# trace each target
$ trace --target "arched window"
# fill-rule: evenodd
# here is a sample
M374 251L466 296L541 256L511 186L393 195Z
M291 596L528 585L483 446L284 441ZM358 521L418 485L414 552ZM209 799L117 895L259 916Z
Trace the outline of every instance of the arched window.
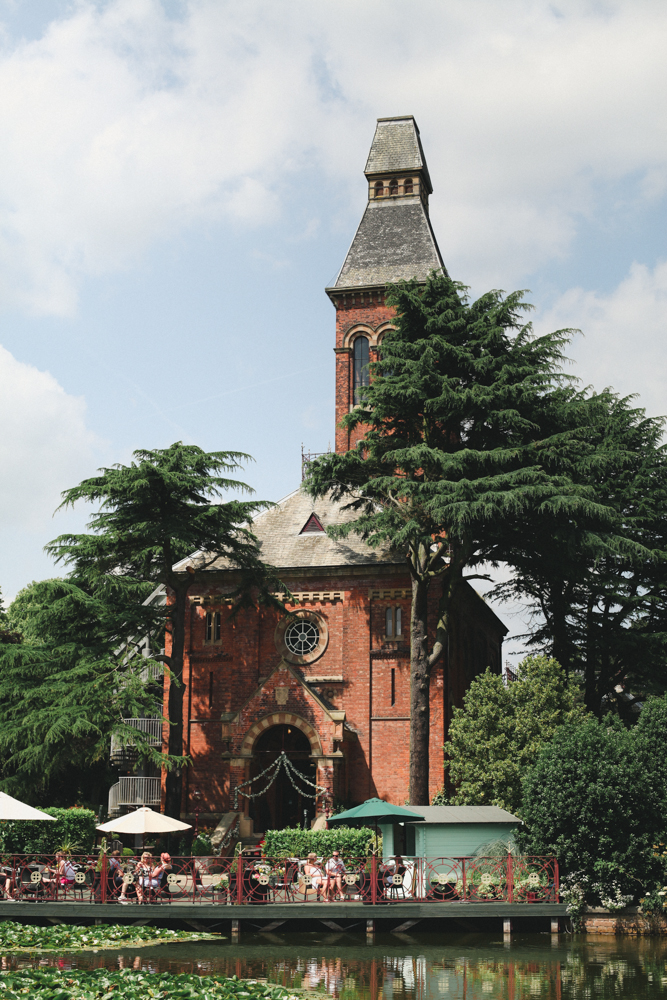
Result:
M383 196L384 190L384 186L382 181L376 182L374 190L376 198Z
M389 194L390 196L394 195L398 195L398 181L395 179L391 179L389 187Z
M404 181L404 194L413 194L413 178L406 178Z
M393 610L391 607L387 607L385 613L385 636L389 637L393 637Z
M365 336L355 338L353 350L353 395L354 403L357 404L361 402L361 389L369 384L369 373L368 369L369 361L369 341Z

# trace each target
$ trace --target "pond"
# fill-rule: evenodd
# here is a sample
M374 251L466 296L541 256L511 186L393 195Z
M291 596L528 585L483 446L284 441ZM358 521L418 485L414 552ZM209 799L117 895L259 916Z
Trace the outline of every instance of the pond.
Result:
M107 967L205 974L220 974L259 979L309 990L340 1000L479 1000L537 998L560 1000L584 998L644 998L667 997L667 941L649 938L639 939L604 937L575 938L564 936L552 939L548 934L516 935L506 944L500 934L416 935L409 940L398 941L390 935L378 935L375 945L365 945L354 933L314 932L246 935L241 944L231 944L230 939L72 955L4 956L2 967L52 965L65 969Z

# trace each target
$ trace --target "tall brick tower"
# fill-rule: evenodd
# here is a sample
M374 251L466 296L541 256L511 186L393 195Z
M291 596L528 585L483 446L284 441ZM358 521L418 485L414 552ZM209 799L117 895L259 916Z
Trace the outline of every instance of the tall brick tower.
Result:
M359 429L353 434L340 427L341 418L358 402L358 389L368 383L368 363L376 359L384 333L392 326L393 310L385 304L385 290L387 283L414 278L424 282L431 270L446 271L429 218L429 197L432 187L415 119L411 115L378 119L365 171L368 185L368 203L342 267L333 286L326 289L336 309L336 452L344 452L354 445L362 433Z

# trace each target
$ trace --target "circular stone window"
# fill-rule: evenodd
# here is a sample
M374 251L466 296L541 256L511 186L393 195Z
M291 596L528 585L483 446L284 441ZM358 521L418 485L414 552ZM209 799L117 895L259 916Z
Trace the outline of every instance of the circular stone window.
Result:
M278 650L286 660L294 664L309 664L318 658L325 650L328 642L328 632L325 621L317 613L305 611L289 615L278 624L275 637Z

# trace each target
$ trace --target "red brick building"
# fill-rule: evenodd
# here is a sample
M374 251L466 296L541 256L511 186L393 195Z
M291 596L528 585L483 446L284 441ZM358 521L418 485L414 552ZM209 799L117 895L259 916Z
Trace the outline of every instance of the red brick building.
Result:
M224 596L234 589L234 573L222 563L211 566L208 586L192 588L185 672L185 749L194 763L185 771L183 813L216 816L237 808L254 820L255 831L302 823L335 799L351 805L375 794L399 804L406 800L408 779L410 576L400 554L370 548L354 536L338 543L327 536L326 528L346 516L331 500L313 501L299 489L254 521L264 559L276 567L295 598L287 618L267 609L231 617ZM326 290L335 307L336 450L345 450L354 442L339 426L340 417L355 405L355 391L367 378L367 368L393 318L383 299L386 282L402 278L425 279L430 270L445 269L429 220L428 201L432 188L415 121L407 117L379 120L366 167L369 203L335 284ZM472 678L488 666L500 673L503 624L467 584L460 593L447 656L434 669L431 684L430 793L443 784L443 747L453 706L459 705ZM299 775L297 792L283 767L267 790L272 765L283 750Z

